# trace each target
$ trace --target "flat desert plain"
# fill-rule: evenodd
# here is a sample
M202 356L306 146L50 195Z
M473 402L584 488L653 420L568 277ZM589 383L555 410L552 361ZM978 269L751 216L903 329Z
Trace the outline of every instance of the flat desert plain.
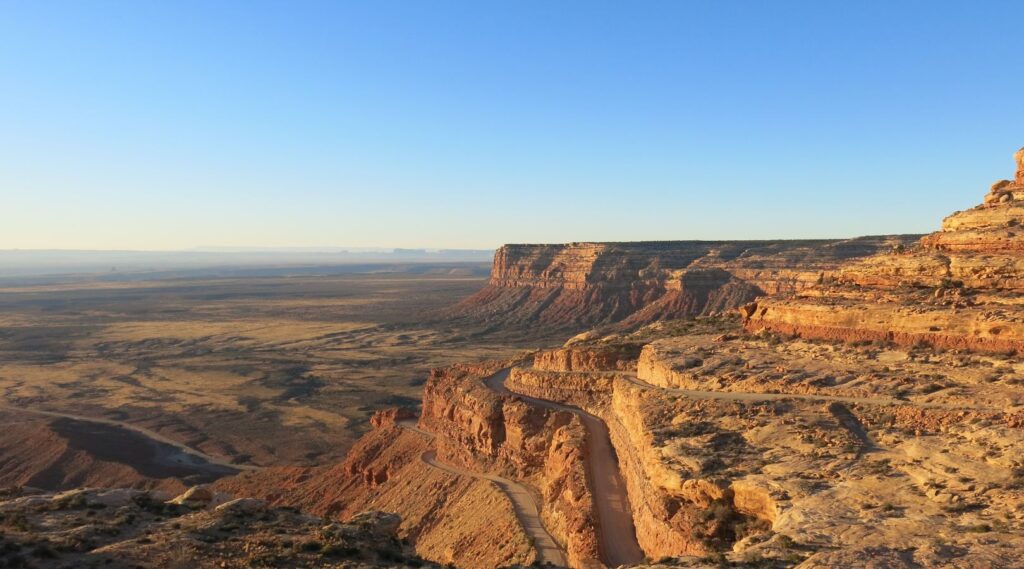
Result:
M418 402L428 368L479 359L508 357L524 348L509 340L457 327L434 315L483 287L487 279L478 271L442 270L310 276L156 280L133 282L76 282L0 287L0 406L45 417L98 418L145 430L225 462L254 466L314 464L337 460L368 427L367 418L376 408Z

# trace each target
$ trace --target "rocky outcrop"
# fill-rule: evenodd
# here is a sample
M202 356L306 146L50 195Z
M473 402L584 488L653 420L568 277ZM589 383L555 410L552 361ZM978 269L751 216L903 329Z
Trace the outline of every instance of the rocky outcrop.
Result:
M890 236L837 240L771 241L695 241L616 243L574 243L562 245L505 245L496 252L489 286L450 310L451 317L485 322L493 326L541 327L550 332L613 324L627 328L661 319L682 318L731 310L762 295L795 292L815 284L824 270L834 269L839 263L911 243L917 236Z
M424 389L423 410L419 424L420 428L435 434L438 458L477 471L491 471L527 483L538 489L542 498L542 517L550 533L564 545L571 565L575 567L588 566L600 559L594 509L594 498L585 470L586 448L585 430L577 417L570 413L555 411L530 405L515 397L499 395L484 385L480 380L507 366L507 361L483 366L459 366L433 371Z
M776 504L768 491L754 483L703 476L699 468L690 472L669 467L657 442L657 424L673 414L685 413L698 416L709 411L708 402L689 403L686 412L679 406L652 414L651 402L659 400L657 394L645 391L626 381L627 374L546 371L533 369L514 369L507 385L518 393L577 406L602 418L608 426L628 491L638 540L648 557L709 554L736 540L738 535L755 527L768 528L777 514Z
M638 377L626 372L517 371L508 385L519 392L572 403L600 414L610 428L629 493L638 537L649 558L672 557L658 563L677 567L678 555L692 555L734 567L792 566L837 567L870 565L871 551L905 551L906 567L962 567L1019 566L1008 543L1019 541L1022 468L1018 446L1024 436L1020 379L1024 364L1019 357L901 348L891 344L836 344L741 332L734 321L707 318L708 326L697 333L663 335L645 346L638 362ZM651 334L641 329L620 338L628 343Z
M381 428L394 426L403 421L414 420L417 416L415 410L407 407L394 407L376 411L370 418L370 423L373 428Z
M892 342L902 345L931 345L939 348L991 352L1024 351L1024 301L1019 294L1024 291L1024 234L1020 229L1024 219L1024 188L1018 172L1016 181L1005 180L995 183L983 204L967 211L955 213L944 220L940 231L922 238L917 245L843 266L827 275L819 285L784 298L763 299L742 309L748 331L762 330L827 340Z
M533 369L551 371L611 371L635 368L636 362L643 344L611 344L604 346L597 345L579 346L573 346L551 350L540 351L535 354L533 360Z

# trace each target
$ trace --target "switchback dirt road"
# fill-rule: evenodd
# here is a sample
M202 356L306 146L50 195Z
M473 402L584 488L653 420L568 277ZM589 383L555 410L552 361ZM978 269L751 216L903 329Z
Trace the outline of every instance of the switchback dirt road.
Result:
M588 435L588 471L593 487L599 526L600 546L604 563L610 567L635 563L643 560L644 554L638 543L627 492L619 467L617 456L611 443L609 431L603 420L579 408L547 400L526 396L509 390L505 385L511 369L505 369L485 380L485 385L498 394L515 396L533 405L574 413L582 420Z
M533 542L540 563L546 563L559 567L568 567L566 556L562 549L546 529L541 520L539 502L527 487L519 483L493 474L472 472L438 461L435 450L421 454L421 460L430 466L452 474L488 480L494 484L507 495L513 505L514 512L523 529ZM400 421L398 425L433 439L433 434L418 428L415 421Z

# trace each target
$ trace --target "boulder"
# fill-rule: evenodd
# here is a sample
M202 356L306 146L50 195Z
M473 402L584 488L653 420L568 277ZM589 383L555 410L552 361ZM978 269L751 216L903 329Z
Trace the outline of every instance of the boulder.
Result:
M177 505L186 505L195 508L201 508L214 507L228 501L232 498L225 494L213 491L207 487L203 486L193 486L184 493L166 503Z
M376 411L371 417L370 422L374 428L381 428L393 426L401 421L417 419L415 410L405 407L394 407Z
M214 511L221 514L230 514L234 515L245 514L251 514L263 511L267 508L267 503L263 500L251 498L240 498L231 500L217 506Z
M391 536L396 536L402 520L400 516L396 514L378 511L368 511L357 514L349 520L349 524L360 526L367 529L373 533Z
M93 492L86 496L86 499L89 504L97 504L109 507L122 507L133 503L136 498L147 493L138 490L122 489L112 489L110 490L101 490Z

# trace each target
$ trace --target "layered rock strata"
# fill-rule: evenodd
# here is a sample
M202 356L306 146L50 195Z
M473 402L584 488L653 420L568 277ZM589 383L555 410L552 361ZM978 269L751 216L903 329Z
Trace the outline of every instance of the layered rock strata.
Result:
M697 241L613 243L574 243L562 245L505 245L496 252L489 286L452 309L450 316L484 322L494 327L531 326L560 331L613 324L629 327L661 319L682 318L731 310L762 295L795 292L817 283L823 270L834 269L839 263L911 243L917 236L888 236L838 240L769 241Z
M1015 181L1005 180L995 183L983 204L967 211L955 213L944 220L941 230L923 238L917 245L849 264L826 274L821 284L783 298L763 299L742 308L747 329L833 340L893 342L902 345L926 344L942 348L987 352L1011 352L1024 350L1024 233L1020 228L1024 220L1024 186L1019 169Z
M424 389L423 407L419 427L434 434L439 459L480 471L491 471L528 484L537 489L541 497L543 521L549 532L564 545L571 567L593 567L601 559L593 493L586 472L587 447L585 430L579 419L571 413L533 406L517 398L498 394L483 384L482 380L506 366L507 362L498 362L488 366L459 366L433 371Z
M602 418L608 426L627 488L638 541L648 558L684 555L704 555L728 546L748 533L762 530L770 525L776 513L774 503L768 492L754 486L712 476L704 478L699 470L687 474L667 466L657 443L657 424L668 419L670 413L680 416L711 412L705 404L698 404L684 411L684 406L652 413L652 401L657 401L657 394L648 393L627 381L630 374L590 372L558 372L516 368L507 385L515 391L531 396L578 406Z
M1024 377L1024 361L1017 357L904 347L892 344L836 343L725 331L721 333L662 337L643 348L636 378L618 373L616 379L644 392L645 403L621 411L622 420L642 421L658 452L648 455L660 468L648 468L652 480L690 479L695 473L729 482L739 495L737 507L771 520L774 539L744 539L734 544L729 560L786 559L801 567L859 567L884 558L886 567L1021 567L1014 550L1021 537L1024 460L1018 447L1024 439L1024 397L1019 378Z

